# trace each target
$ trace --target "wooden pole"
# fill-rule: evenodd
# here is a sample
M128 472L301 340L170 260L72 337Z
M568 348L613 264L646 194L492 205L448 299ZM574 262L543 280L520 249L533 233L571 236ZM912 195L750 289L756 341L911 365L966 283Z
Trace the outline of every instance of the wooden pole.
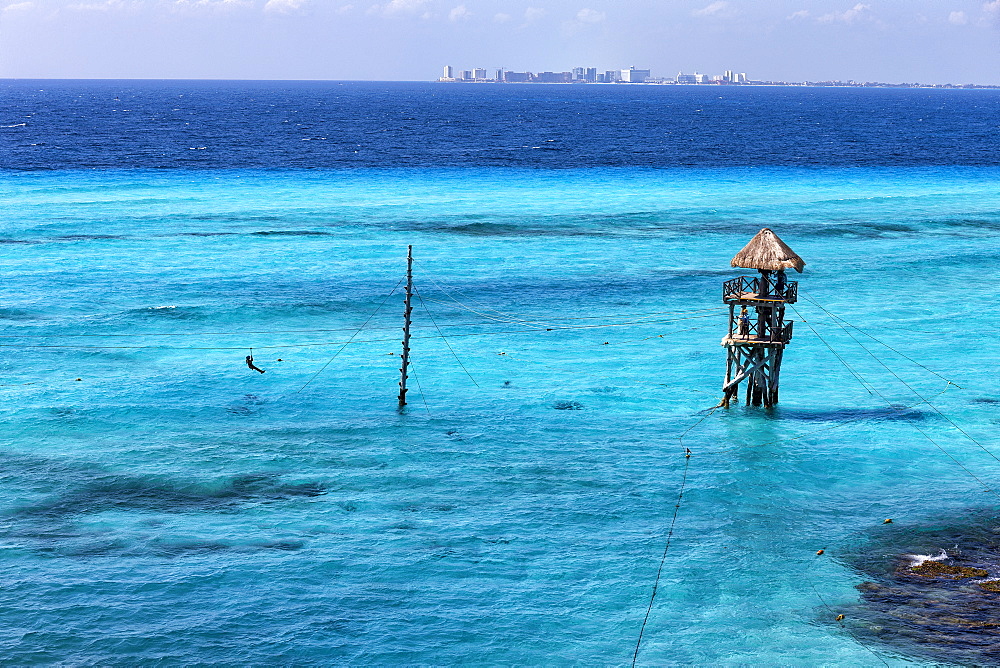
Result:
M412 245L408 245L407 264L407 277L406 290L404 304L404 322L401 361L398 404L400 409L406 405L406 396L407 388L406 386L409 354L410 350L409 346L412 304L411 305L412 291Z

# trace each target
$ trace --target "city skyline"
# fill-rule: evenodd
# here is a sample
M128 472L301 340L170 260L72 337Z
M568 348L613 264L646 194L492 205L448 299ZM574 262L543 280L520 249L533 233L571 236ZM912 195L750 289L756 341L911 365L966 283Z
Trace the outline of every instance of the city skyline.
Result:
M913 0L904 4L880 0L790 0L756 3L745 0L678 0L668 3L641 0L623 5L601 0L526 0L522 5L494 0L371 0L364 4L343 0L0 0L0 78L189 78L226 79L425 80L444 63L477 61L496 64L512 71L526 71L540 63L673 63L670 69L719 73L738 62L741 68L783 81L836 80L1000 84L1000 53L996 47L1000 23L1000 0Z
M567 84L598 83L705 85L719 84L730 85L826 86L863 87L927 87L950 88L996 88L1000 85L971 82L961 83L890 82L831 79L826 80L808 79L801 81L788 81L768 79L751 79L745 72L729 69L720 74L710 75L696 71L686 73L682 71L673 76L652 76L652 70L633 67L620 69L602 70L595 67L575 67L570 70L556 71L524 71L520 72L499 68L492 70L486 68L458 69L450 65L445 65L437 82L462 83L563 83Z

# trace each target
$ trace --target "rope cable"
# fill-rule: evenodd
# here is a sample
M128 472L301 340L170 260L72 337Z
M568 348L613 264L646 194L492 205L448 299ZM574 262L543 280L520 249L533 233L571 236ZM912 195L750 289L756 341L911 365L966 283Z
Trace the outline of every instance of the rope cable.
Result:
M869 349L854 336L845 326L835 321L835 324L837 324L863 349L879 364L898 380L902 384L925 403L940 416L948 422L957 430L1000 464L1000 458L988 449L957 424L949 417L923 397L920 393L904 380L883 362ZM954 384L950 380L940 377L950 385Z
M425 311L429 317L446 345L458 363L466 374L479 389L480 386L459 358L436 322L436 321L430 311L427 307L418 289L414 285L413 289Z
M983 481L957 459L952 455L948 452L933 439L923 430L919 426L914 425L914 429L922 435L939 450L946 455L975 480L984 487L986 492L993 494L999 498L1000 498L1000 493L992 489L992 487ZM928 403L929 406L941 415L960 431L963 431L955 425L952 421L945 416L931 404L927 400L920 398L923 400L919 403ZM872 388L879 397L891 408L893 403L886 397L876 388L875 389L873 385ZM997 459L997 457L974 439L966 433L967 437L975 443L986 452L995 459ZM828 348L832 349L822 338L814 328L810 327L817 336L822 341L826 344ZM790 306L792 309L801 319L801 316L795 308ZM920 395L910 388L919 398ZM806 321L803 319L804 323Z
M923 369L949 383L963 389L954 382L910 357L864 330L848 322L843 318L831 312L822 305L803 292L800 292L807 301L821 309L825 313L831 317L835 322L840 321L842 329L845 325L854 329L900 356Z
M298 394L310 384L327 368L364 328L385 304L394 293L399 286L405 279L401 278L385 298L365 321L350 338L301 388L294 393Z
M683 446L683 439L691 431L714 413L719 407L715 406L678 437L678 444L684 448L685 462L681 483L665 542L665 545L654 581L649 602L637 640L632 661L633 668L636 664L641 642L654 602L662 572L671 542L684 493L688 476L691 453L689 449Z

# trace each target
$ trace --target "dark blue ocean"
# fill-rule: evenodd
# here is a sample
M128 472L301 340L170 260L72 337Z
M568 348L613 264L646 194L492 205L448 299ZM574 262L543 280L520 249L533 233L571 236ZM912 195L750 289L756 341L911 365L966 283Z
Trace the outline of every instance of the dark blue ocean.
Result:
M0 244L5 270L0 296L0 624L0 655L7 664L322 665L363 664L624 665L633 659L675 510L677 515L637 656L641 665L987 665L1000 663L996 579L1000 579L1000 416L995 289L1000 283L1000 91L592 85L457 85L428 83L0 80ZM762 227L770 227L805 260L777 408L716 409L725 371L723 281L741 274L729 261ZM414 334L408 407L396 410L407 245L414 252ZM985 571L955 579L915 575L910 566L928 559Z

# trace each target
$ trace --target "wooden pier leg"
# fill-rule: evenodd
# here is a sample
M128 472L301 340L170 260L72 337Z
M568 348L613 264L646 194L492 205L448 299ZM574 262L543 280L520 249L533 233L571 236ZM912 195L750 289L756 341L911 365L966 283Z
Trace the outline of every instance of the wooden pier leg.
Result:
M732 378L733 361L735 346L727 346L727 364L724 388L727 388ZM722 407L729 408L730 398L732 395L731 389L725 389L723 398L721 404Z
M401 410L406 404L408 370L411 316L412 308L412 244L408 247L407 264L407 276L406 291L404 303L404 322L400 373L401 377L399 384L398 406Z

